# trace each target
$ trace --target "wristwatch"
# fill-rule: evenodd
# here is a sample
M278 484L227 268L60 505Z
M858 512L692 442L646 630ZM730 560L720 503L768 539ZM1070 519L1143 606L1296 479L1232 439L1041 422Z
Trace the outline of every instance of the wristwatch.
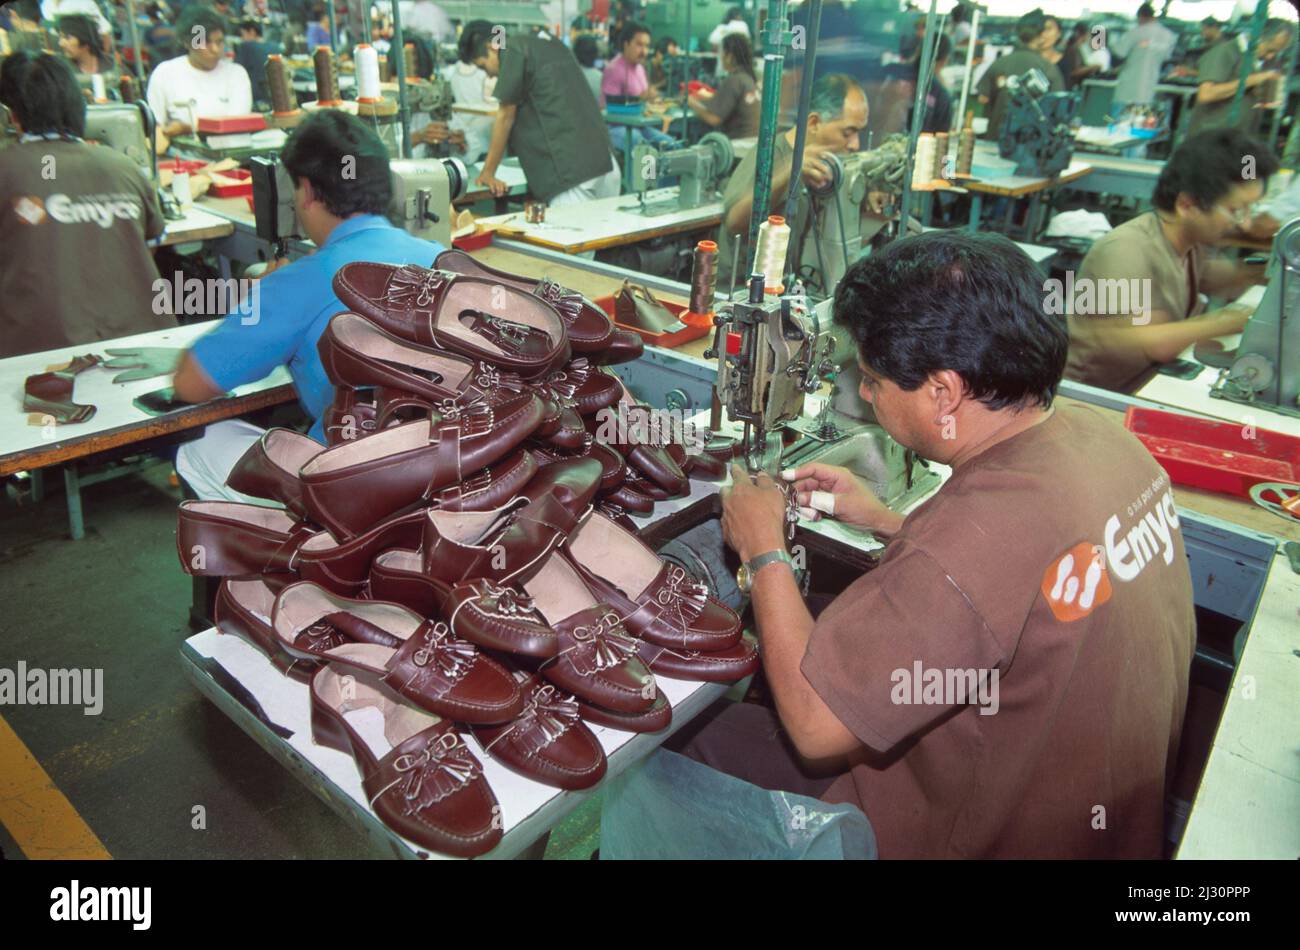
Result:
M736 573L736 583L741 593L749 593L752 588L754 577L760 569L771 563L782 562L790 566L793 573L794 567L792 557L783 549L778 549L761 554L741 564Z

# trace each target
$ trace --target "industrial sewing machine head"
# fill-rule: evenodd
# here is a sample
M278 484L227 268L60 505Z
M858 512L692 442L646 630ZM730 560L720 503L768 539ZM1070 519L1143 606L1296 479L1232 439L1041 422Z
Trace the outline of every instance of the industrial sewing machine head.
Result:
M827 358L831 341L816 311L810 306L799 284L783 295L765 293L763 275L752 275L746 298L723 307L715 319L716 335L712 348L704 354L706 358L718 357L718 373L715 391L730 420L742 422L746 464L752 472L765 468L772 475L780 464L783 427L802 417L805 394L818 390L822 376L833 368ZM727 353L726 335L730 330L740 335L738 353Z
M633 189L640 197L639 212L646 215L660 215L698 207L716 199L719 189L730 173L734 158L734 152L730 140L720 133L711 132L704 135L696 145L673 149L662 149L649 144L639 144L632 150L633 173L632 177ZM644 193L658 187L658 182L673 177L679 178L679 192L676 198L650 202L644 200Z
M1275 236L1268 270L1269 280L1261 301L1245 327L1233 363L1221 372L1211 391L1211 396L1248 404L1261 404L1287 415L1300 416L1300 216L1285 223Z
M1074 146L1072 123L1078 110L1080 99L1078 92L1051 92L1047 78L1040 70L1032 69L1021 76L1007 77L1005 89L1010 98L999 140L999 153L1002 158L1015 160L1017 176L1052 177L1070 165Z

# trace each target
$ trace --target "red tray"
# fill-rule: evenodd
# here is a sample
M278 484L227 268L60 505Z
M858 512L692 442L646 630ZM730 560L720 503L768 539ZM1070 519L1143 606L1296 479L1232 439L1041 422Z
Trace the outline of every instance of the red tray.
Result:
M245 196L251 197L252 193L251 172L245 169L232 169L228 171L213 173L212 184L209 191L214 197L223 198Z
M192 175L201 169L207 166L208 162L203 160L194 160L173 159L158 162L158 167L159 171L184 172Z
M613 319L617 327L635 332L642 337L646 343L664 348L673 348L683 343L697 339L713 332L713 328L709 326L698 327L689 325L682 330L671 333L659 334L619 323L615 317L616 308L614 295L607 295L593 301L599 306ZM680 318L687 305L664 300L660 300L664 307Z
M268 127L264 116L257 113L244 115L220 117L198 117L198 132L202 134L226 134L261 131Z
M490 230L479 233L469 234L452 240L453 247L467 251L482 249L492 244L494 232Z
M1300 438L1262 429L1248 430L1240 423L1222 422L1155 410L1130 407L1125 414L1125 427L1132 431L1167 472L1174 483L1247 498L1251 487L1262 482L1300 483Z

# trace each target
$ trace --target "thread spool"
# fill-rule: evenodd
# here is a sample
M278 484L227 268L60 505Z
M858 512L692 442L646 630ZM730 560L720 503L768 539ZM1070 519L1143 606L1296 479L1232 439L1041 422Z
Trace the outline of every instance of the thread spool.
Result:
M321 106L336 106L340 104L337 78L332 50L326 46L318 46L313 54L317 99L317 104Z
M91 88L93 101L97 103L107 102L107 94L103 73L96 73L91 75Z
M119 79L119 94L122 102L129 104L135 102L138 97L134 77L129 74L123 73Z
M358 102L376 102L381 98L378 53L370 44L359 44L354 51L356 85L356 97Z
M692 326L711 326L716 284L716 275L718 248L714 241L699 241L693 253L693 262L691 276L691 289L688 310L680 316L683 322Z
M378 60L381 82L386 83L393 81L393 68L392 63L387 55L379 54Z
M267 56L266 69L273 114L277 116L284 116L292 114L295 110L296 106L287 72L282 56L278 54L271 54Z
M407 82L412 82L418 80L416 53L414 43L407 42L404 46L404 61L405 77Z
M930 133L922 133L918 139L913 159L912 180L913 187L927 185L931 179L934 166L936 147L934 135Z
M973 128L973 111L968 111L959 137L956 164L956 171L958 175L970 176L972 167L975 144L975 134Z
M949 135L945 132L940 132L935 134L936 147L934 169L932 178L936 180L944 178L944 168L948 152Z
M783 292L784 264L790 238L790 229L782 216L773 215L760 225L755 256L754 273L764 275L764 293L769 294L779 294Z

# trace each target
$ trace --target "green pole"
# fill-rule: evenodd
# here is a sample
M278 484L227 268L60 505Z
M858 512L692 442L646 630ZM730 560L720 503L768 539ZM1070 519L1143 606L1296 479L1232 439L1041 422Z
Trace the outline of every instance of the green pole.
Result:
M1243 56L1239 76L1239 80L1228 118L1228 127L1236 127L1241 111L1247 80L1254 69L1255 53L1267 18L1268 0L1259 0L1252 21L1247 50Z
M752 273L759 225L768 218L772 185L772 160L780 112L781 84L785 46L789 41L789 32L786 17L786 0L769 0L767 21L765 25L763 83L760 124L756 145L756 167L752 209L745 261L745 277ZM792 168L792 175L799 171Z

